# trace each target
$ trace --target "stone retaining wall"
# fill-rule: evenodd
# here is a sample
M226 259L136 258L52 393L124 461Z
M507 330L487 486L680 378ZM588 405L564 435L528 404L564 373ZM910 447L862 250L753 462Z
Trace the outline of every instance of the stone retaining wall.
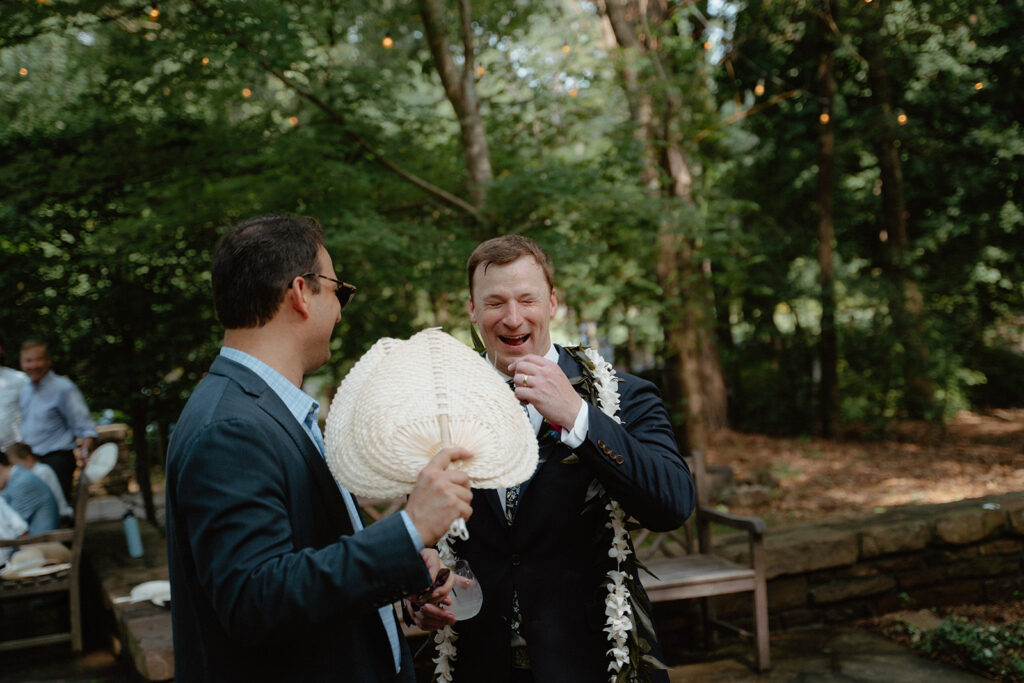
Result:
M891 509L881 514L769 530L765 537L767 563L769 612L772 633L819 624L842 623L903 609L970 603L987 603L1024 595L1024 493L1014 493L944 504L913 506ZM700 619L694 619L694 604L673 603L655 605L655 619L665 641L689 642ZM750 628L751 599L749 593L713 599L719 614ZM746 539L732 535L717 539L717 552L746 563Z

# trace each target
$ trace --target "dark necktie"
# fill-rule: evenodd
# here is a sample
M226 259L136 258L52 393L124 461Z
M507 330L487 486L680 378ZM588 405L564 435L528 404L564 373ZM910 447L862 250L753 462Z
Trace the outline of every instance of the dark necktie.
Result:
M507 524L511 525L513 521L515 513L519 500L519 491L520 485L516 485L506 488L505 499L505 513ZM514 379L509 379L507 383L511 390L515 391ZM521 404L524 411L529 415L527 408L525 404Z

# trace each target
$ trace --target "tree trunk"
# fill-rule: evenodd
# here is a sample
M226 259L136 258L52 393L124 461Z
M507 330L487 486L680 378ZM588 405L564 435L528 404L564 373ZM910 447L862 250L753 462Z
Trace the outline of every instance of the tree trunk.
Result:
M700 267L694 240L680 233L678 220L667 214L662 221L657 238L656 272L665 302L661 316L665 339L667 378L666 396L683 399L687 450L707 450L707 429L727 424L726 393L714 335L713 296L709 281ZM599 7L607 20L606 41L610 47L618 46L625 54L618 67L628 99L635 135L645 149L641 178L645 192L654 199L671 198L693 207L691 168L685 154L676 119L682 106L648 25L649 18L659 23L666 16L667 8L661 3L637 3L624 0L606 0ZM646 58L653 67L653 75L643 81L633 64L640 57ZM639 37L635 24L643 24L643 41ZM656 100L653 92L664 93Z
M879 113L879 132L877 144L882 192L882 226L888 246L888 264L891 279L894 284L894 295L891 303L894 331L904 346L903 373L906 393L904 403L908 417L919 419L934 416L934 386L927 373L928 354L920 317L924 299L918 286L909 273L909 242L897 129L892 92L884 55L883 36L877 33L865 40L865 57L868 63L868 77L873 100Z
M703 259L701 263L701 286L705 293L704 311L705 319L698 329L698 334L701 387L704 400L704 426L710 431L727 428L729 423L728 414L728 396L719 351L715 294L711 281L711 263L709 259Z
M475 87L476 70L472 34L471 8L468 0L459 0L460 18L463 42L464 62L460 71L453 58L444 20L444 8L442 0L419 0L420 13L424 24L428 44L447 97L452 105L459 123L464 159L468 175L468 194L471 204L479 209L485 203L488 186L493 176L485 128Z
M135 459L135 475L143 500L146 518L150 523L157 524L155 507L150 480L150 460L146 428L148 420L145 400L140 397L133 400L131 404L131 421Z
M828 0L825 0L822 21L823 37L817 76L820 92L821 114L829 118L819 126L818 219L818 257L820 277L822 315L818 357L821 371L819 389L819 415L821 434L826 437L834 436L839 423L840 409L837 366L838 362L837 336L835 327L834 238L833 201L834 193L835 143L833 112L836 84L834 72L835 26Z

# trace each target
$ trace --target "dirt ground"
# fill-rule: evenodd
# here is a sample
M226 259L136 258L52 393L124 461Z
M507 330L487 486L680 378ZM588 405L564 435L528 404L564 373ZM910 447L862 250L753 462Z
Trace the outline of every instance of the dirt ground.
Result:
M853 437L837 441L815 438L777 438L726 431L713 433L707 457L707 465L731 468L734 481L717 496L734 513L761 516L771 525L871 513L880 509L910 504L939 503L1024 490L1024 409L994 411L988 414L962 412L943 426L908 421L892 425L884 441Z

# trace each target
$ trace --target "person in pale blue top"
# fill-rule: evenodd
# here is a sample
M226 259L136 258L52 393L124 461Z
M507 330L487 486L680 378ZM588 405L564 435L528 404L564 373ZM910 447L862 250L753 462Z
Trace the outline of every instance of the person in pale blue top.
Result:
M6 449L9 445L18 441L20 437L20 429L21 415L19 405L19 399L22 388L30 380L24 373L4 365L4 350L0 345L0 450Z
M29 535L35 535L57 529L59 522L59 514L56 501L46 484L28 470L18 465L12 465L5 453L0 453L0 494L4 499L27 524Z
M22 369L31 381L22 388L19 402L22 418L20 440L29 446L41 462L48 464L56 472L66 499L71 499L72 482L77 463L76 458L84 463L93 449L98 434L93 420L80 391L72 381L51 371L52 361L45 343L38 340L27 340L22 344L20 360Z
M74 516L73 508L67 503L56 474L53 469L40 461L26 444L17 441L6 448L6 454L12 465L16 465L28 470L45 483L53 495L58 507L58 511L61 518L69 518Z

